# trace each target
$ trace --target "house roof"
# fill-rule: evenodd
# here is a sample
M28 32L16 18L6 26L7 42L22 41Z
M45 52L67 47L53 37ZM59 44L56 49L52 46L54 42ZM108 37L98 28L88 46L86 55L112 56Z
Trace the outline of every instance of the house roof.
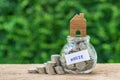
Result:
M81 21L82 20L86 22L86 19L84 17L84 13L80 13L79 15L77 14L69 21L71 22L79 20Z

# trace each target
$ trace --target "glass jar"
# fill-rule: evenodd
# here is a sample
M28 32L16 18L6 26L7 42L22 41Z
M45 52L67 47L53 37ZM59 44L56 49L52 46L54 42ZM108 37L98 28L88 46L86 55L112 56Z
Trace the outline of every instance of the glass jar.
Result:
M67 43L63 48L61 52L61 63L65 71L65 72L70 73L78 74L81 73L88 73L92 72L92 71L94 68L97 62L97 56L96 52L94 48L90 43L90 36L87 35L86 37L77 36L75 37L67 36ZM84 52L82 53L82 51L87 51L88 55L89 55L88 58L90 59L83 60L81 59L84 57L82 56L83 57L78 56L80 57L75 57L70 60L74 60L72 61L76 60L79 61L68 65L67 61L67 57L65 56L79 54L83 54L85 56L87 55L85 55L86 53ZM79 59L80 59L83 61L77 60Z

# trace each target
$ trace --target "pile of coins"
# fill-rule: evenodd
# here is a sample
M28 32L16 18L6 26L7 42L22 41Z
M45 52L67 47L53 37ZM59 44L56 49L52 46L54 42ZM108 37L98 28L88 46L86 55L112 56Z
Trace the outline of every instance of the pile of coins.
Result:
M62 52L61 63L64 68L66 72L73 73L79 73L83 71L86 71L93 68L94 66L95 61L94 58L93 51L91 49L92 46L91 45L87 43L87 40L86 42L83 38L83 40L75 38L76 39L71 39L70 42L71 40L71 44L67 44L64 48L64 50ZM79 51L86 50L87 48L90 58L90 60L85 61L72 64L68 65L67 65L65 57L65 55L71 54L75 54L74 53Z
M61 65L60 59L60 55L52 55L51 57L51 61L49 61L45 63L43 64L45 65L35 67L33 68L29 68L28 71L29 73L33 73L46 74L52 74L50 75L59 74L64 74L65 73L62 66Z
M73 43L64 47L67 49L61 53L65 52L64 53L65 55L63 55L62 53L62 56L58 55L52 55L51 57L51 61L48 61L42 65L36 67L30 68L28 70L29 73L34 73L45 74L49 74L53 75L58 74L65 74L65 72L68 73L66 72L73 73L77 73L83 71L85 71L91 69L94 65L95 61L93 57L95 56L92 54L90 53L92 53L91 49L89 49L91 47L87 47L89 46L85 43L87 42L82 41L78 41L75 43ZM90 56L90 60L85 61L76 63L74 64L67 65L66 61L65 56L66 55L69 54L73 54L71 53L77 52L82 50L86 50L84 49L88 49L88 51Z
M29 73L33 73L46 74L52 74L50 75L59 74L65 74L65 72L68 73L66 72L71 73L78 73L82 71L86 71L94 67L92 66L96 66L93 64L95 64L94 55L91 53L94 52L90 49L89 48L91 47L87 47L89 46L85 43L87 42L81 41L78 40L78 41L69 45L65 46L66 50L62 51L62 56L58 55L52 55L51 57L51 61L48 61L41 66L42 65L33 68L29 68L28 71ZM90 56L90 60L80 62L73 64L67 65L65 57L65 55L74 53L75 52L81 51L86 49L88 49L89 54ZM63 54L64 52L64 56Z

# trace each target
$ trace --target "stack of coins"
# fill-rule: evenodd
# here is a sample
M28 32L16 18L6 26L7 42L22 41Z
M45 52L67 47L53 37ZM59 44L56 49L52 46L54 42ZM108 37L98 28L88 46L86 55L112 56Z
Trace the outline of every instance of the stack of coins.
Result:
M60 55L52 55L51 57L51 61L47 61L46 64L45 62L43 66L38 66L34 68L29 68L28 71L29 73L33 73L46 74L55 75L56 74L60 74L60 75L65 73L62 66L61 65L60 59Z
M33 68L29 68L28 71L30 73L38 73L37 70L37 68L31 67Z
M37 68L37 72L41 74L46 74L45 66L43 65L44 66L39 66L35 67Z

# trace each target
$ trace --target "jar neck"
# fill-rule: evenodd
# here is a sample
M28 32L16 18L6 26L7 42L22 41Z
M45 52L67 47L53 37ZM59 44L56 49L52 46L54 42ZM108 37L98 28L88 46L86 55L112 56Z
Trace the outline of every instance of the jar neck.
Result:
M90 36L88 35L84 37L79 36L71 37L72 36L67 36L67 41L68 43L79 42L84 42L89 43L90 39Z

